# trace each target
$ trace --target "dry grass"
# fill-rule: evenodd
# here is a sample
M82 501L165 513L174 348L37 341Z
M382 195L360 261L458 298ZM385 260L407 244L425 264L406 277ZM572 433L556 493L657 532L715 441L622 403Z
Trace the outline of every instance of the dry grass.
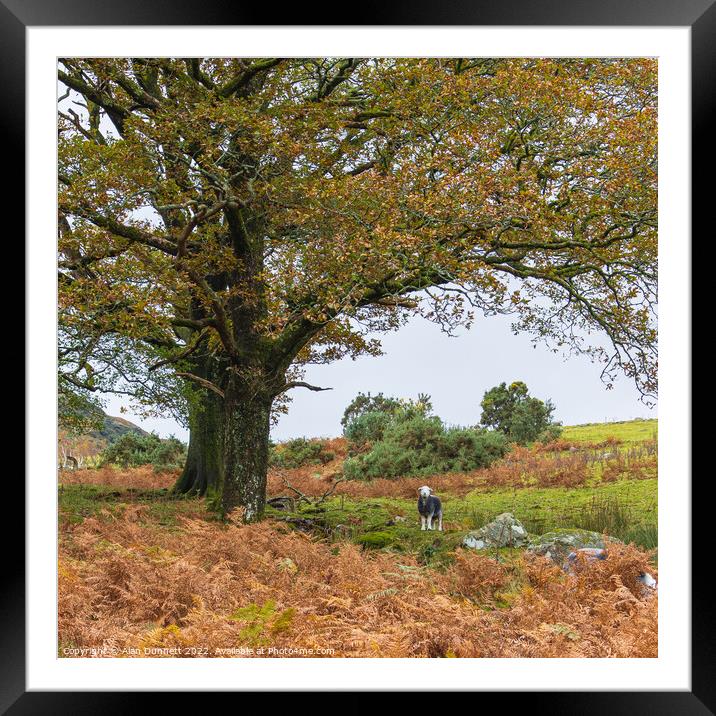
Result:
M147 506L135 505L118 515L108 513L65 528L60 540L59 569L59 648L133 649L130 655L145 656L145 648L164 648L169 656L232 656L231 650L269 648L299 650L290 655L327 655L320 650L331 649L334 657L655 657L657 653L657 597L644 595L636 577L644 568L653 573L646 554L626 545L612 545L607 561L580 566L569 576L543 559L516 558L506 565L479 554L462 552L444 572L419 566L411 557L384 552L367 553L350 543L327 544L271 521L249 526L226 525L199 519L184 519L179 529L168 529L151 520Z
M646 590L636 578L643 570L658 576L648 554L632 546L610 544L607 560L578 563L570 575L546 559L511 552L502 559L459 549L438 568L426 566L406 553L362 549L349 541L330 543L291 529L285 522L268 521L255 525L224 524L208 518L202 501L186 501L168 517L161 503L134 501L122 493L120 502L99 504L99 512L75 505L74 520L60 520L59 571L59 643L61 656L256 656L292 656L393 657L657 657L657 595ZM655 476L656 444L626 446L581 443L576 447L518 449L488 469L440 476L340 483L334 494L355 498L396 497L413 498L418 487L427 482L438 492L459 496L476 489L527 486L580 488L592 483ZM269 494L287 494L284 478L306 495L321 496L340 474L346 443L338 438L328 443L337 458L327 465L270 471ZM107 468L61 473L60 482L151 490L172 487L177 474L158 474L150 467L125 470Z
M567 450L576 451L596 450L610 448L615 448L623 444L623 440L617 437L612 436L600 441L586 441L582 440L576 441L572 441L561 438L547 443L539 444L535 444L533 449L540 452L558 452Z
M655 476L657 464L656 443L650 442L619 450L613 449L617 443L609 440L598 443L580 443L579 448L569 452L570 443L564 443L559 450L540 445L530 448L515 446L506 457L487 468L465 473L449 473L428 477L413 477L342 482L336 489L334 494L352 497L395 497L412 498L420 486L428 482L435 491L462 495L479 488L518 487L583 487L597 480L612 482L622 477L641 479ZM341 466L346 453L345 440L335 439L328 444L338 457L324 466L311 465L293 469L274 469L269 472L268 490L271 495L287 494L284 479L307 496L318 496L324 493L332 481L341 474ZM604 447L613 448L608 457L604 456Z
M72 485L79 484L101 485L139 489L154 489L171 488L178 478L178 471L160 472L155 472L152 466L146 465L138 468L119 469L109 466L96 469L83 469L71 471L64 470L60 471L59 480L60 484Z
M507 487L583 487L597 478L604 482L612 482L623 477L641 479L655 476L657 463L656 442L650 441L621 450L614 449L619 441L612 439L596 443L574 443L562 442L528 448L515 446L506 457L487 468L465 473L449 473L429 477L409 477L397 479L379 479L367 482L357 481L342 482L333 494L351 497L397 497L412 498L419 487L428 481L436 492L448 492L459 496L478 488ZM346 439L336 438L324 441L328 449L337 456L326 465L309 465L293 469L270 469L267 492L273 496L287 493L284 479L307 496L321 496L342 472L342 464L347 455ZM155 473L151 466L123 470L111 467L61 472L60 482L66 484L88 484L145 489L171 488L177 477L177 472ZM611 448L610 457L604 458L604 448Z

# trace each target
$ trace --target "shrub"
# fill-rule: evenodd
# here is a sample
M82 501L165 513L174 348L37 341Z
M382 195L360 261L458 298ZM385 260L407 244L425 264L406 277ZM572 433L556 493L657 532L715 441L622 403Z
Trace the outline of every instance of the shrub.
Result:
M288 469L297 468L309 464L322 465L326 464L335 458L335 454L327 448L321 440L310 440L306 438L295 438L272 448L270 459L271 465Z
M154 433L148 434L140 434L133 432L127 432L106 448L101 457L101 466L116 464L123 468L151 465L157 470L166 470L180 468L186 459L186 446L179 440L173 436L164 440Z
M344 463L343 470L345 477L349 479L368 480L382 477L387 478L395 478L400 476L416 474L416 468L413 463L411 454L390 443L384 442L377 442L368 453L348 458Z
M508 450L508 442L500 433L475 429L454 428L447 429L439 445L443 459L450 462L450 467L445 471L467 471L488 466L505 455Z
M344 433L347 437L347 430L351 424L362 416L367 413L383 413L389 415L393 415L397 410L401 402L394 398L386 398L382 393L372 396L369 391L367 394L360 392L358 394L345 409L341 422L344 429Z
M347 424L344 434L348 441L352 451L361 450L370 444L380 441L383 437L385 430L394 419L392 415L386 412L376 411L370 411L360 415Z
M351 453L360 452L382 439L388 426L396 422L408 421L415 417L426 417L431 415L432 407L430 396L423 394L419 394L417 400L407 399L387 398L381 393L375 396L368 394L359 393L346 409L341 422L344 427L344 434L348 441Z
M463 472L487 466L507 452L507 440L502 434L473 428L446 428L440 418L415 415L409 419L392 421L385 429L382 439L374 443L367 453L349 458L344 464L344 475L350 479L396 478L413 475L429 475L447 472Z

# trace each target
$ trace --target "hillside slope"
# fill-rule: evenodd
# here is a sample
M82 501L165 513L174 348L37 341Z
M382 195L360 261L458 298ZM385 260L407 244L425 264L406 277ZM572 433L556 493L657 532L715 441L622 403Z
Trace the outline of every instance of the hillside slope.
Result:
M614 437L624 443L632 443L656 439L658 435L658 419L637 419L626 421L581 424L572 426L565 426L562 436L563 439L572 442L600 442Z
M77 458L90 458L98 455L123 435L127 433L132 432L142 435L149 435L144 430L127 419L115 416L105 415L101 429L92 431L78 435L72 435L60 427L58 434L58 442L61 453L64 448L65 452Z
M92 436L104 439L108 443L113 443L125 433L132 432L142 435L148 435L149 433L128 420L120 417L106 415L101 430L90 433Z
M266 521L250 525L217 520L206 500L171 493L176 475L157 473L150 468L82 470L66 474L59 491L59 656L101 656L106 645L127 650L126 656L302 656L373 657L658 657L658 591L646 591L638 576L645 571L658 580L658 508L657 447L651 439L628 442L627 434L634 424L604 424L597 440L573 438L556 445L514 449L505 459L478 471L417 477L337 482L348 449L344 438L323 441L332 458L326 463L289 467L271 466L268 496L284 498L269 507ZM483 528L503 512L511 512L532 537L587 530L611 536L607 559L580 562L572 572L516 546L474 551L463 546L467 533ZM427 483L439 493L445 514L444 532L421 530L416 505L417 487Z

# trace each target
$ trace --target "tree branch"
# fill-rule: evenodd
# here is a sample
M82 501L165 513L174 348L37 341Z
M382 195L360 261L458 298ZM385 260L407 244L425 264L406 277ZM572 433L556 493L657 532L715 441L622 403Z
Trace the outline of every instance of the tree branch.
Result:
M319 392L332 390L334 388L326 388L313 385L303 381L292 381L284 384L274 395L278 395L287 391L293 388L302 387L315 392Z
M177 372L176 375L193 381L205 388L217 394L223 399L225 398L225 392L222 390L212 382L191 373L185 372Z
M130 115L130 111L96 88L80 79L61 70L58 70L58 78L68 87L69 87L104 109L116 127L120 134L124 134L124 122Z
M192 343L179 353L176 355L159 361L149 366L148 370L151 372L165 365L177 362L194 352L199 346L201 339L204 335L204 331L201 331L197 336L193 343Z
M217 93L222 97L228 97L247 84L254 76L260 72L271 68L282 62L282 58L275 58L255 62L251 65L243 72L233 78L223 86L218 89Z
M69 207L61 205L60 209L63 213L83 218L117 236L150 246L175 257L177 253L176 245L164 238L159 237L135 227L123 224L98 212L85 207Z

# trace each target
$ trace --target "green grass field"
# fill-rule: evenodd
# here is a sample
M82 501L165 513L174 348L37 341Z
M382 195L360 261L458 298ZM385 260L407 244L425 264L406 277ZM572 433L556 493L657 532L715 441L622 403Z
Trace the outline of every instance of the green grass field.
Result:
M503 512L512 512L531 534L538 535L557 529L580 528L607 534L648 549L657 547L657 479L625 480L593 487L573 488L535 488L478 490L461 497L446 494L441 496L445 514L445 533L419 532L414 500L393 498L348 499L334 498L317 510L303 509L300 516L316 520L331 531L346 532L352 540L369 547L386 547L419 554L427 549L437 555L443 550L454 549L466 532L482 527Z
M593 463L595 478L578 487L481 487L463 495L451 494L449 488L439 492L444 506L446 532L420 532L414 500L391 497L333 497L319 507L303 506L292 514L268 509L269 516L296 524L311 524L318 535L333 540L347 538L367 548L388 549L415 554L427 564L438 564L450 556L468 531L480 528L503 512L512 512L532 536L564 528L578 528L604 533L647 549L657 548L658 542L657 528L658 520L656 471L631 472L627 462L622 474L615 481L602 484L598 478L603 462L598 460ZM144 512L138 516L139 521L150 520L170 529L176 528L182 517L216 518L209 515L203 502L174 495L166 489L141 489L100 485L64 485L59 492L60 523L78 523L88 517L120 515L126 510L140 505ZM600 442L612 437L621 440L629 450L657 437L657 420L635 420L620 422L566 427L562 438L571 442Z
M632 443L656 439L658 435L658 419L637 419L636 420L604 423L597 423L569 426L565 426L562 435L563 439L572 442L600 442L613 437L618 439L625 443Z

